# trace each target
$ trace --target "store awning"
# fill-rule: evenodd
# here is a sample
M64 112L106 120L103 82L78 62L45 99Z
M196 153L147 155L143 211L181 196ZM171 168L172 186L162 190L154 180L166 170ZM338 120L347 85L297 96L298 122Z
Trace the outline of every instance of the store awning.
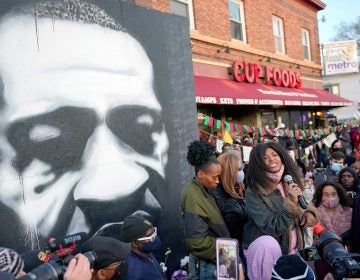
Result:
M241 83L231 80L213 78L198 76L194 76L195 87L196 103L201 104L216 104L239 105L269 105L292 106L323 106L334 107L351 106L352 102L348 100L321 89L301 88L302 89L269 86L264 84L252 83Z

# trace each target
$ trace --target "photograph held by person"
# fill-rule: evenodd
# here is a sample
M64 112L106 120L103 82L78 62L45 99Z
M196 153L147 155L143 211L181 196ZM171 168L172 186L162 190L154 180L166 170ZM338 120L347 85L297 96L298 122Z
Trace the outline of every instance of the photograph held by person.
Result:
M276 143L271 142L258 145L251 151L247 176L247 188L245 193L246 209L248 217L248 222L244 228L243 244L245 256L251 255L251 250L256 250L256 246L249 246L260 237L265 236L271 236L278 241L283 255L292 254L303 249L302 230L315 225L318 221L318 216L316 208L309 204L305 210L300 207L298 197L303 195L301 188L300 172L299 168L282 146ZM250 279L270 279L273 264L269 260L265 263L262 262L263 259L261 254L251 261L259 263L256 266L248 264L248 275ZM287 184L283 182L285 175L290 175L293 179L294 183ZM266 254L266 250L271 250L271 246L267 246L261 253ZM254 268L261 267L262 275L259 275L259 271Z
M190 253L189 260L189 266L191 275L193 280L202 279L200 280L216 279L215 275L216 267L216 237L231 237L219 209L213 197L209 194L208 190L216 188L219 182L219 177L221 173L221 166L215 156L215 147L208 143L199 141L192 141L188 147L187 159L190 164L195 167L195 176L190 182L186 184L181 193L181 202L184 219L186 245Z
M231 151L221 155L217 158L221 165L221 169L220 182L217 188L209 190L210 194L214 197L230 233L231 237L237 239L240 245L242 244L243 229L247 220L245 208L244 194L245 190L244 182L244 173L242 169L242 161L241 154L236 151ZM239 248L240 256L243 263L245 264L245 258L243 255L242 248Z

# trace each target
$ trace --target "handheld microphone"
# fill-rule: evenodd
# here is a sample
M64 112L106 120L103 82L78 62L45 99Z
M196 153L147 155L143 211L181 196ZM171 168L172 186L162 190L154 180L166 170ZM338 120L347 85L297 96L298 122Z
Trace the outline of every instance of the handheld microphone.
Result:
M307 209L307 203L303 196L299 195L298 198L298 202L301 208L303 209ZM285 175L284 177L284 181L288 184L295 184L295 183L290 175Z

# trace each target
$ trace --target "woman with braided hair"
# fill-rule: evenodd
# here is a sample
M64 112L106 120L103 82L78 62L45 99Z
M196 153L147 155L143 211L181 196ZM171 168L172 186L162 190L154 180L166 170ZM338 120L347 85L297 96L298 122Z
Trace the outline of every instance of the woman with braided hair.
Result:
M195 168L195 176L191 181L186 184L181 193L181 204L184 217L185 231L185 239L190 255L189 263L190 271L194 280L199 279L204 280L216 279L215 273L216 269L216 237L231 237L213 197L209 194L208 190L216 188L219 182L219 177L221 173L221 166L215 156L215 147L206 142L196 141L192 141L188 147L187 161Z

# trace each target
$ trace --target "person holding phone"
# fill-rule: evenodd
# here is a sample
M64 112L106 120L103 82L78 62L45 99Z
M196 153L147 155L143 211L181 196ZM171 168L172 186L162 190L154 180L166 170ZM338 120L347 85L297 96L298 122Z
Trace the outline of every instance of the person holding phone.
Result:
M245 204L244 195L245 191L243 166L241 154L236 151L230 151L230 152L222 154L217 158L221 165L222 169L221 168L220 182L217 188L209 190L210 192L215 199L230 233L231 238L237 239L238 243L242 244L244 226L247 221L247 217L245 209ZM246 264L242 249L241 247L239 251L242 263Z
M247 176L247 188L245 193L246 209L248 217L248 222L244 228L243 246L248 263L247 268L248 275L250 279L270 279L272 269L274 262L278 256L273 255L274 248L280 245L281 255L293 254L303 249L302 229L313 226L318 222L318 215L316 209L311 205L307 205L307 209L302 209L299 204L299 198L303 195L301 187L300 170L296 164L281 145L273 142L264 144L259 144L251 151ZM290 175L293 179L291 183L283 183L283 179L285 175ZM264 241L268 242L266 247ZM256 250L257 254L253 254Z
M195 176L183 189L181 193L181 202L184 220L185 232L185 239L187 247L190 252L189 261L190 272L193 280L202 279L200 280L216 279L215 275L216 267L216 237L231 237L219 209L213 197L209 194L209 190L216 188L219 182L219 177L221 173L221 166L215 156L215 147L207 142L193 141L188 147L187 159L190 164L195 167Z

